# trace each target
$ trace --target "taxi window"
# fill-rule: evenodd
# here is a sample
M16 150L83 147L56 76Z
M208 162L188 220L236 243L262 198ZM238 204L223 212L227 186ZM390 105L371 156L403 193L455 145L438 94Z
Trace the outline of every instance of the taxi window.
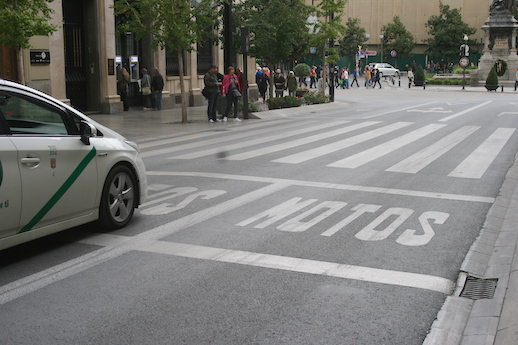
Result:
M37 101L32 101L10 93L0 93L0 109L3 113L10 131L14 135L18 134L53 135L69 135L65 124L63 113L58 109L53 108Z

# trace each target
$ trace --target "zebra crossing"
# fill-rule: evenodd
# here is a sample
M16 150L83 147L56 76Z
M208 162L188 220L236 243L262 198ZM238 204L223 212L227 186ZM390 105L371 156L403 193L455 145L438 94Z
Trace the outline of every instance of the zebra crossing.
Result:
M356 169L385 157L398 157L385 171L396 173L417 174L427 167L435 163L470 138L470 150L462 150L464 156L460 158L457 166L447 174L448 177L472 179L481 179L515 133L516 128L498 127L482 130L481 126L467 125L459 128L448 123L419 124L414 122L397 122L393 123L360 119L335 121L322 123L314 120L306 120L298 122L261 124L247 129L200 133L188 136L148 143L144 145L143 157L163 155L172 160L192 160L218 154L224 150L227 154L218 156L218 160L235 161L243 161L261 157L274 164L298 165L319 159L319 165L324 160L329 160L322 165L330 168L347 169ZM363 143L368 148L353 154L347 150ZM340 159L336 159L337 155L344 155ZM406 157L402 156L403 151Z

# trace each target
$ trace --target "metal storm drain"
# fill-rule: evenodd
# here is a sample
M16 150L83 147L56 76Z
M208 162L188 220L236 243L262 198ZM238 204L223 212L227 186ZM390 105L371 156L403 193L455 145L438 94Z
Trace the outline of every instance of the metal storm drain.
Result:
M485 299L489 299L493 298L497 285L498 279L486 279L468 276L465 283L464 287L460 295L460 297L468 298L474 300Z

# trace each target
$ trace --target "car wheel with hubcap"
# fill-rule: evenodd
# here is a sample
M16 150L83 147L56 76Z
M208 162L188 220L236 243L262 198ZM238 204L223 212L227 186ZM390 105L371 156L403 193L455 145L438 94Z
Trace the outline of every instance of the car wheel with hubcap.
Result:
M136 203L136 179L132 170L128 167L124 165L118 165L111 170L104 184L99 210L99 222L102 227L109 229L118 229L123 227L131 220Z

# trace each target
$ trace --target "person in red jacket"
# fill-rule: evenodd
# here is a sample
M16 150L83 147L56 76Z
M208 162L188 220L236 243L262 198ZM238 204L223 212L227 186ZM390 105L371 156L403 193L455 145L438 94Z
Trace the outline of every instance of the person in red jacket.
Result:
M238 117L238 101L241 96L240 90L241 89L238 76L235 72L234 67L230 66L227 71L229 72L224 76L222 83L222 94L226 95L227 104L226 109L224 113L223 121L227 121L228 115L233 104L234 107L234 121L241 121Z

